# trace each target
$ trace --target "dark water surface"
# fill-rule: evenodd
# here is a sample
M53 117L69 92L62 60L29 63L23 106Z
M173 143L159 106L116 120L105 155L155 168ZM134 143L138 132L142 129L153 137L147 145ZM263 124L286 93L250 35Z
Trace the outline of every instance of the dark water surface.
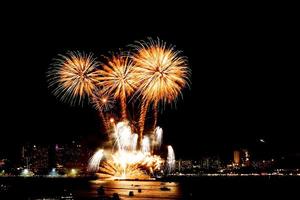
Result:
M108 197L112 197L114 193L118 193L121 199L134 199L138 200L155 199L163 199L167 200L172 199L205 199L209 198L214 199L224 198L239 199L244 197L258 199L264 197L268 199L275 197L284 197L284 199L299 197L298 192L300 192L300 177L270 177L266 176L264 177L209 177L187 178L176 178L163 181L133 181L129 180L125 181L115 181L91 180L80 178L32 178L8 177L0 178L0 184L1 188L0 197L1 200L12 199L86 199L108 199ZM103 193L96 190L102 186ZM133 196L129 196L129 191L133 191Z

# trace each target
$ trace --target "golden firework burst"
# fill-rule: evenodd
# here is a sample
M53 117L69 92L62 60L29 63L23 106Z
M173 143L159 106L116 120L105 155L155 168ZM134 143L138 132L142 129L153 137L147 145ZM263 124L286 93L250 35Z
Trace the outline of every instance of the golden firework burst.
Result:
M98 76L96 68L98 63L95 59L92 54L88 54L77 52L68 52L67 55L59 55L59 58L55 59L53 66L48 73L49 83L50 81L49 87L54 88L53 91L54 95L58 97L62 101L70 103L72 105L77 104L81 104L86 96L90 96L96 87L97 79Z
M91 96L91 103L96 110L106 112L112 109L113 109L114 106L116 102L114 98L109 94L108 93L104 93L102 89L94 91L92 95Z
M166 43L159 39L155 40L149 38L148 41L137 42L134 46L136 51L132 56L132 58L135 63L134 69L132 73L136 80L136 84L140 86L137 92L142 98L141 114L139 122L140 124L140 142L143 134L145 116L150 103L154 101L154 113L156 115L154 120L156 124L158 102L169 103L173 102L181 94L181 90L188 84L190 71L188 67L186 58L180 55L181 51L176 51L173 46L167 46Z
M97 71L101 75L96 79L99 81L99 85L102 87L104 92L112 95L116 99L120 99L121 109L121 115L123 120L127 118L126 110L127 110L126 104L127 98L130 95L135 91L135 81L132 75L132 71L134 66L128 56L114 55L105 62L101 64L102 69Z
M180 51L176 51L173 46L167 46L166 43L160 40L156 40L149 39L149 41L140 42L135 45L136 53L133 54L132 58L136 65L134 68L133 73L137 79L137 83L139 86L139 91L144 101L161 101L170 103L170 102L174 101L181 92L182 88L188 83L189 75L189 70L186 58L180 55Z

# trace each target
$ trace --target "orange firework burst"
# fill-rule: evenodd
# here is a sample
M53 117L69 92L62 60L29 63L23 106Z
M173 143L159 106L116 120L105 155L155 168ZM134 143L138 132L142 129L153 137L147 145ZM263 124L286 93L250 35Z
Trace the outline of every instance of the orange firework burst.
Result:
M140 125L140 137L142 136L145 116L150 102L154 102L155 111L159 101L170 103L175 100L181 92L182 88L188 83L189 77L189 70L186 58L180 55L180 51L176 51L173 46L167 46L166 43L158 39L155 41L151 39L147 41L138 42L136 46L135 44L136 53L133 54L132 58L136 65L133 71L134 77L138 78L137 83L139 87L138 91L142 98L141 116L139 121Z
M91 100L92 105L93 105L96 110L106 112L110 110L114 107L115 101L115 100L110 94L104 93L103 94L103 90L98 90L94 92L93 93Z
M154 172L160 171L163 164L163 160L160 156L151 154L151 141L149 137L145 136L143 139L142 147L139 152L136 148L137 134L133 133L130 126L127 122L120 122L115 125L114 134L114 138L117 148L105 151L105 156L102 150L97 151L92 157L89 163L89 169L96 171L107 177L132 178L149 178ZM162 134L162 130L158 128L157 133L161 135ZM104 156L103 162L100 163L100 161Z
M77 52L68 52L67 55L59 55L59 57L53 65L53 68L49 71L48 75L50 83L49 86L54 87L53 94L59 98L63 101L68 102L72 105L76 104L80 104L85 97L92 95L92 91L96 88L97 78L97 73L96 68L98 64L92 54L88 54Z
M127 118L126 109L126 105L127 97L134 92L135 88L135 84L134 79L131 72L134 66L127 56L122 56L118 55L116 56L112 56L112 58L107 60L107 62L102 64L103 69L97 71L101 75L97 79L100 85L103 89L105 93L112 94L113 97L120 100L121 108L121 115L123 120Z
M187 83L189 75L189 69L187 65L187 62L185 57L179 55L181 51L176 51L173 46L167 47L165 42L159 40L155 41L149 39L149 42L140 42L136 47L137 52L132 57L136 64L133 72L138 79L137 84L141 86L139 90L142 96L143 100L148 101L155 101L157 100L169 103L176 99L181 90Z

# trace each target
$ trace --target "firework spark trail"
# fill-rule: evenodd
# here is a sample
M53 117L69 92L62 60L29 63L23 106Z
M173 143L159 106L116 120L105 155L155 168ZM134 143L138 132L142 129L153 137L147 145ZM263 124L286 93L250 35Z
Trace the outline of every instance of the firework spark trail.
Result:
M175 158L175 154L173 149L171 145L169 145L168 148L167 164L167 169L168 173L171 173L175 168L175 162L176 162Z
M100 173L100 177L107 178L113 178L111 179L120 178L136 178L138 177L142 179L146 179L150 177L141 169L141 168L138 163L136 164L127 165L124 169L120 164L119 164L109 161L108 163L106 162L101 165L99 172Z
M106 159L106 161L102 163L100 169L101 173L106 174L112 176L114 176L116 174L117 170L114 165L111 161L107 161Z
M158 102L160 101L156 100L155 99L153 106L153 126L152 130L155 130L157 124L158 116Z
M118 56L113 56L104 63L102 63L102 69L97 72L101 75L96 79L99 81L99 85L103 88L106 93L114 95L113 97L120 100L121 112L121 119L123 120L127 119L127 107L126 105L127 97L133 93L136 87L135 84L135 77L131 74L134 65L129 58L130 57L117 55Z
M108 124L106 116L105 116L103 111L101 110L97 111L99 112L99 115L103 122L105 130L105 132L106 134L109 129L109 124Z
M62 101L70 103L72 105L78 104L82 104L83 98L90 96L95 88L98 81L97 79L99 74L97 73L96 68L98 66L98 62L96 61L92 54L88 54L77 52L68 52L67 55L59 55L59 58L55 60L55 63L53 63L53 67L49 70L48 74L49 82L49 87L53 89L53 94L59 98Z
M105 112L106 112L113 108L115 101L110 95L101 93L101 90L96 90L98 91L94 91L91 97L91 100L90 100L93 106L99 113L99 115L102 120L105 129L106 134L110 129L110 123L109 123L107 118L104 113Z
M148 107L149 105L149 101L143 101L141 107L141 109L139 121L139 133L138 144L139 148L141 147L143 135L144 129L145 120L147 112Z
M154 102L154 108L157 109L158 100L164 103L170 103L176 100L177 96L181 94L181 90L188 84L190 72L188 67L186 58L180 55L180 51L176 51L173 46L167 46L166 43L158 39L155 41L150 38L148 41L137 42L134 46L135 52L132 56L132 58L135 63L132 73L136 79L136 84L139 85L136 94L142 98L141 112L139 121L140 129L140 143L143 133L146 114L150 102ZM156 126L157 114L157 110L153 113L156 115L154 121Z
M142 152L145 153L150 153L150 142L149 137L145 136L144 137L142 141Z
M162 128L158 127L156 127L154 133L154 138L155 136L154 143L155 146L158 150L161 146L162 142L163 132Z
M119 151L122 151L129 150L131 146L132 142L132 137L130 125L129 127L128 124L124 122L119 122L116 126L116 138Z
M88 168L89 171L97 171L99 169L99 165L103 156L103 151L105 150L101 149L99 150L90 158Z
M134 133L133 135L132 133L131 140L131 149L132 151L136 151L137 150L137 146L138 134Z

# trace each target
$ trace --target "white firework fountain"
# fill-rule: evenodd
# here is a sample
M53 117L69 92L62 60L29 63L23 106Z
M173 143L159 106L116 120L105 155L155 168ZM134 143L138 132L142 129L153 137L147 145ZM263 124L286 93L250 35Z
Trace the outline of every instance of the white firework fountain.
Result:
M168 155L166 159L164 159L159 155L152 153L155 149L158 154L162 144L162 136L163 132L161 128L157 127L151 136L144 136L139 150L137 146L138 142L138 135L132 132L128 122L119 122L114 127L114 148L104 150L100 149L91 157L88 169L97 173L101 178L124 179L147 179L154 176L155 172L161 172L165 168L168 174L174 170L175 162L175 157L174 152L171 146L168 146Z

